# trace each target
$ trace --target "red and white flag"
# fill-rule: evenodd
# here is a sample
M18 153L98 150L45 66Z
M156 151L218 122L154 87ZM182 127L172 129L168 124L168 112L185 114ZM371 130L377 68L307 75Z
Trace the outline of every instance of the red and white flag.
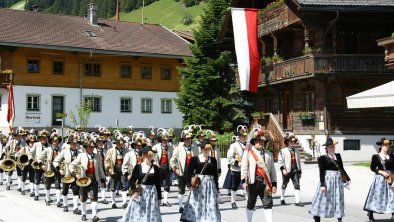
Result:
M8 104L7 119L7 123L8 121L10 125L10 129L12 129L14 117L15 117L14 106L14 97L13 88L15 88L11 85L9 85L7 86L8 90Z
M258 32L257 21L258 11L257 9L239 8L231 8L233 27L235 47L237 58L239 75L240 83L240 89L256 93L258 90L258 82L260 67L260 58L258 50Z

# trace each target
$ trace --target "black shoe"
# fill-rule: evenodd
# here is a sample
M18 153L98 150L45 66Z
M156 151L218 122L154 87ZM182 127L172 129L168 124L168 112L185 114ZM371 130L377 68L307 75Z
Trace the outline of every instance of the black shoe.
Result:
M21 191L21 195L25 195L25 191Z
M369 219L369 221L372 221L370 222L375 221L373 214L373 212L368 212L367 215Z
M50 206L50 202L48 201L49 202L45 201L46 202L46 206Z
M81 220L83 221L87 221L85 213L83 216L82 214Z
M286 204L285 200L281 200L281 205L286 205Z
M3 181L2 182L1 180L0 185L3 185Z
M116 192L116 196L119 196L120 195L119 192Z
M318 216L314 216L313 218L315 221L316 222L320 222L320 217Z
M10 186L6 186L6 190L10 190Z
M20 192L22 191L21 188L18 188L17 191Z
M108 202L105 198L104 200L101 200L100 203L104 204L108 204Z
M295 203L295 206L302 207L305 205L301 202L298 203Z
M127 202L123 204L122 207L124 209L126 209L128 205L128 203Z
M49 199L49 203L53 203L53 200Z
M58 202L57 205L57 207L61 208L62 206L63 208L63 204L60 202Z
M231 204L231 205L233 209L237 209L238 208L235 202Z
M95 216L92 218L92 222L98 222L100 220L99 217Z
M173 205L168 202L164 203L162 203L161 206L162 206L173 207L171 206Z
M73 214L80 215L82 214L81 210L80 210L77 208L73 210Z
M182 215L183 211L183 209L182 206L179 210L179 214L180 212Z
M112 204L112 208L115 209L117 208L116 204L114 204L116 203Z
M30 192L30 197L34 197L35 195L35 193L33 191L31 194Z
M68 207L67 206L63 208L63 212L68 212Z
M226 194L229 196L231 196L231 193Z
M34 200L37 201L39 200L39 196L34 196Z

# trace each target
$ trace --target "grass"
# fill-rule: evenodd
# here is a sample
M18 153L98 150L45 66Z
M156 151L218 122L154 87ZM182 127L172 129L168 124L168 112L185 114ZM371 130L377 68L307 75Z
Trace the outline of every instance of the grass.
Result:
M185 8L182 3L182 1L176 2L173 0L161 0L153 3L145 7L144 10L145 23L156 24L160 24L165 26L170 29L185 30L191 30L197 27L200 16L203 11L204 3L202 3L199 5ZM128 13L120 13L120 20L125 21L137 22L141 22L142 12L141 8ZM181 21L185 13L190 14L193 20L192 24L188 25L184 25Z
M370 162L355 162L357 163L353 163L352 165L357 166L370 167Z
M25 5L27 1L25 0L21 0L23 1L20 1L16 3L12 6L11 5L10 9L19 10L24 10Z

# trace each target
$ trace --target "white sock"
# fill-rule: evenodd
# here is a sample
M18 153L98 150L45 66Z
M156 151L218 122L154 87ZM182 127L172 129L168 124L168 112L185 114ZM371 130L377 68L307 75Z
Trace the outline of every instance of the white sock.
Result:
M18 188L21 188L22 181L21 176L18 176L17 178Z
M50 190L45 190L46 196L46 201L48 202L50 199Z
M231 191L231 203L235 203L235 200L237 191Z
M246 209L247 221L248 222L252 222L253 214L253 210Z
M124 205L127 201L127 191L121 191L122 199Z
M232 190L230 188L229 190L228 188L227 193L230 194Z
M92 217L96 216L97 212L97 202L91 202L92 212Z
M101 200L105 200L105 192L106 192L104 188L102 188L101 191Z
M78 207L78 202L79 196L75 195L73 197L73 210L77 209Z
M273 217L272 213L272 209L264 209L263 212L264 210L265 220L267 222L272 222Z
M280 201L281 199L281 201L284 200L285 196L285 193L286 189L282 189Z
M179 208L183 208L183 195L182 194L178 194Z
M8 175L7 174L6 179L7 186L10 186L11 181L11 177L12 176Z
M3 173L0 173L0 182L4 181L3 180Z
M167 203L168 201L168 196L169 192L165 191L163 193L164 200L163 198L163 203Z
M61 190L56 189L55 191L56 195L56 202L59 203L60 202Z
M82 212L82 215L86 215L86 207L87 203L85 202L81 202L81 206L82 210L81 208Z
M111 200L112 204L115 204L115 199L116 193L115 192L111 192Z
M295 190L295 203L300 203L300 190Z
M25 191L25 182L22 182L21 180L21 191Z
M238 189L237 194L243 195L243 190L242 189Z
M30 182L29 187L30 185L30 193L33 193L34 191L34 183Z
M35 196L39 196L39 192L40 186L39 184L35 184Z
M63 199L63 207L67 207L68 205L68 197L63 195L62 197Z

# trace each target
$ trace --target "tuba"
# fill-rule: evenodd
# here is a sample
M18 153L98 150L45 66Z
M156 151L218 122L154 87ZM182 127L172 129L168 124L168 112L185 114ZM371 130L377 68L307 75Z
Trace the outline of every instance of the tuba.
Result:
M70 184L74 182L75 180L76 179L72 176L66 173L65 174L65 175L61 180L62 183L66 184ZM66 160L65 159L61 162L60 169L60 170L64 171L68 171L68 164Z
M9 146L9 150L7 152L6 159L5 159L1 162L0 167L2 169L6 172L10 172L14 171L17 165L16 161L15 161L11 158L12 154L11 148Z
M16 162L20 169L23 170L24 168L25 167L29 165L29 160L27 152L27 148L25 147L24 147L24 152L18 156L18 158Z
M85 174L86 173L82 167L82 166L81 164L79 168L77 168L79 172L80 178L76 181L76 185L80 187L86 187L90 185L91 184L91 180L88 176L87 178Z

